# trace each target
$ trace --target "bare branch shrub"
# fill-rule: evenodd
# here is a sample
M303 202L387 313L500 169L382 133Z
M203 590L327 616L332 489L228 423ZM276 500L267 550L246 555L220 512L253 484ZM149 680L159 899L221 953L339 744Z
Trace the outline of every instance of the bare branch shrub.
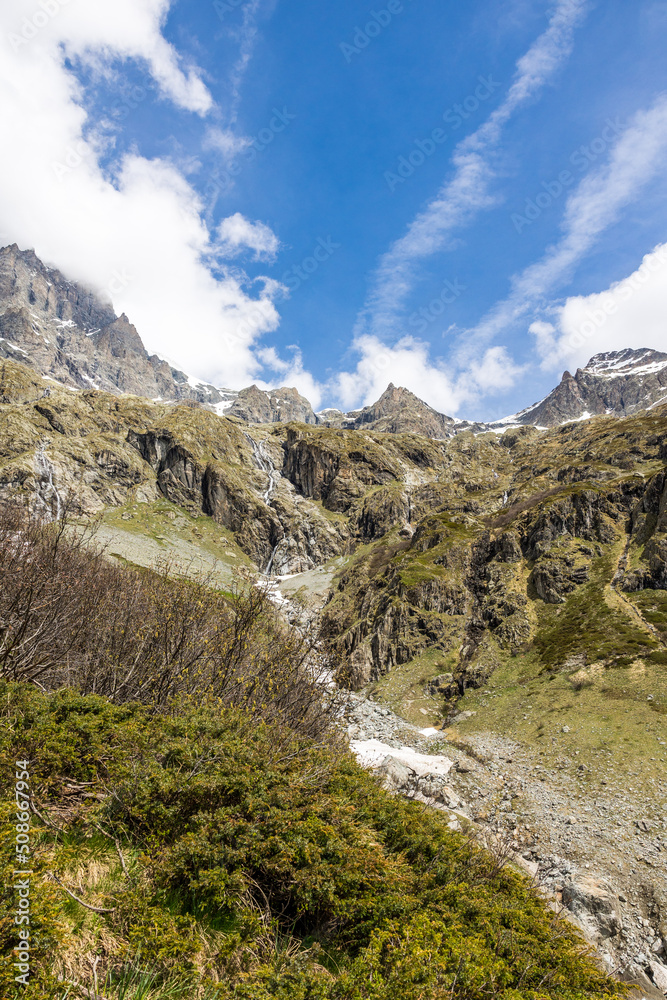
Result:
M118 702L138 701L161 711L183 697L191 701L213 700L223 707L240 707L258 719L279 722L317 739L327 731L336 709L335 696L324 684L329 670L308 627L290 628L278 615L262 590L248 585L227 596L202 582L173 576L168 567L142 572L114 565L92 546L89 532L73 530L66 517L56 523L42 523L26 508L7 506L0 509L0 676L13 680L34 682L52 688L68 684L86 694L98 694Z

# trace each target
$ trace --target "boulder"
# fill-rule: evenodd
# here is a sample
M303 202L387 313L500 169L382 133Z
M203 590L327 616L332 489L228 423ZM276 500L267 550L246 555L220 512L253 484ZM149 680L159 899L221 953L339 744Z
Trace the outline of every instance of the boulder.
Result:
M535 567L531 575L531 581L538 595L545 603L554 604L563 603L565 595L570 593L578 586L588 581L589 577L588 567L570 567L564 559L543 559Z
M664 993L655 986L644 972L636 967L632 968L621 972L618 977L620 981L634 987L636 992L631 993L632 1000L641 1000L642 997L646 1000L663 1000Z
M450 809L459 809L462 805L461 800L457 794L448 786L444 782L441 777L428 774L424 777L418 779L417 786L417 790L420 794L420 797L427 801L441 804Z
M604 939L616 936L622 928L622 919L619 900L609 884L604 880L585 875L575 878L564 885L562 893L563 904L583 923L589 925L600 939Z
M414 785L417 777L415 772L403 762L391 756L387 756L377 769L377 773L383 778L383 784L385 788L391 791L408 794Z
M667 996L667 967L660 962L653 960L649 964L651 974L654 984Z

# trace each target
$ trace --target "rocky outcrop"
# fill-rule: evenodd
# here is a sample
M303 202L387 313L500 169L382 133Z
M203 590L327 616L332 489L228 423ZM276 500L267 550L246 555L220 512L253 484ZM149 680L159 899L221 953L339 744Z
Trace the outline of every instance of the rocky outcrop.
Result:
M667 472L662 472L652 478L640 499L632 511L630 523L631 538L630 549L638 554L639 567L631 570L621 569L618 581L624 590L631 592L647 588L661 590L667 589Z
M570 593L578 586L589 580L589 568L585 566L575 567L575 557L564 557L559 559L549 558L542 559L534 568L529 579L537 594L547 604L559 604L564 602L566 594Z
M365 542L380 538L397 525L409 526L411 515L411 505L408 491L400 486L378 488L364 498L356 518L356 525L360 536Z
M529 560L536 560L549 553L560 537L578 537L588 541L609 544L617 537L617 526L621 527L624 518L629 511L630 501L626 497L584 489L574 492L548 497L535 497L527 513L519 515L516 523L522 535L522 551Z
M347 433L314 432L288 427L284 448L285 454L283 473L298 491L307 498L322 502L325 507L332 512L345 513L373 487L393 482L402 477L400 462L392 457L388 450L366 436Z
M31 251L20 251L16 244L0 249L0 356L31 366L35 370L67 386L86 390L95 388L116 394L122 392L173 400L190 399L212 404L221 402L224 396L213 387L190 382L187 376L156 355L149 356L137 331L125 315L117 318L111 304L102 300L95 292L69 280L55 268L48 267Z
M303 496L320 501L327 501L332 485L339 472L341 458L340 453L306 439L296 430L289 428L287 434L285 453L284 474Z
M299 394L296 389L285 387L269 391L260 390L256 385L239 391L234 401L225 414L236 417L250 423L264 424L280 422L286 423L295 422L315 425L318 421L308 400Z
M580 875L576 879L566 882L562 890L562 902L581 922L587 930L590 940L598 936L600 940L617 936L623 926L620 902L608 882L588 876Z
M223 462L198 460L171 433L164 431L148 431L141 433L130 429L126 438L155 472L159 489L165 498L182 507L203 512L235 534L241 547L262 570L269 569L275 574L304 572L328 560L345 549L349 535L344 525L333 526L315 509L297 505L287 485L266 490L238 468Z

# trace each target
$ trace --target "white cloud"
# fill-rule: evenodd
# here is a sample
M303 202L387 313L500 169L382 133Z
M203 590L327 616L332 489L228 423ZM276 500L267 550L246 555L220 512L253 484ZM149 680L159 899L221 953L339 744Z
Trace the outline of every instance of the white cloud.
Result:
M275 259L277 253L280 246L280 242L269 226L259 222L252 223L239 212L226 218L220 223L217 233L219 250L226 256L233 256L246 250L253 250L256 259Z
M649 109L639 111L622 133L612 149L607 163L584 178L567 200L562 226L563 236L541 259L513 278L511 292L508 298L497 304L472 332L468 332L463 350L466 355L477 351L480 344L501 333L535 308L542 298L556 288L585 256L605 229L617 221L622 209L634 201L645 186L663 169L667 146L667 95L660 94Z
M504 101L478 130L458 145L453 156L455 171L453 178L443 185L436 197L410 225L407 232L380 260L374 284L358 322L358 330L379 333L393 328L415 280L416 268L419 260L451 245L453 231L470 222L479 211L493 207L498 201L489 191L493 172L490 160L502 136L502 128L517 110L535 98L556 73L572 50L574 31L588 9L588 0L559 0L546 30L518 62L514 80Z
M205 141L205 148L214 149L222 154L223 164L227 167L235 162L236 158L251 146L252 140L248 137L234 133L231 129L212 127L207 133Z
M25 61L40 52L51 60L58 45L62 45L68 56L100 68L112 59L132 59L145 62L166 96L182 107L204 115L212 106L212 98L195 69L188 67L184 69L177 53L162 35L161 28L168 14L171 0L114 0L113 5L104 0L86 0L82 2L67 0L52 0L44 5L48 12L35 5L34 11L27 11L24 0L3 0L1 16L3 35L11 50Z
M339 373L330 386L343 408L369 405L377 400L390 382L407 388L440 412L455 416L464 404L476 401L483 395L501 391L512 385L519 370L502 347L492 347L463 369L456 369L443 359L431 358L429 344L409 336L404 337L393 346L387 346L375 335L361 335L354 340L353 348L360 356L354 371Z
M6 239L34 249L41 258L61 268L69 277L109 292L118 311L125 311L140 331L148 349L177 359L186 370L222 385L241 388L262 372L262 362L254 352L258 339L280 322L273 299L283 291L276 282L265 280L257 298L252 298L244 274L218 266L214 277L210 264L217 251L202 217L202 202L178 169L166 160L144 158L136 152L120 158L111 175L101 170L94 140L84 138L92 124L83 106L84 95L75 76L66 68L65 57L80 59L103 72L126 58L143 62L158 81L162 94L186 110L205 116L213 101L194 68L187 66L160 32L171 0L87 0L60 6L57 0L44 4L56 13L27 21L23 0L5 0L0 7L0 128L6 153L0 159L0 227Z
M555 324L534 323L530 331L536 336L536 344L543 368L550 370L566 367L573 369L584 366L593 354L633 347L646 347L667 351L667 244L662 244L644 257L641 265L630 277L611 285L606 291L596 294L569 298L560 310Z
M318 410L321 404L323 393L325 387L314 378L312 374L304 369L302 354L298 347L287 348L292 351L292 356L287 360L280 358L275 349L271 347L258 350L257 354L268 368L277 373L280 382L280 386L293 387L310 402L314 410ZM275 379L270 385L264 382L258 384L261 388L268 389L276 387Z

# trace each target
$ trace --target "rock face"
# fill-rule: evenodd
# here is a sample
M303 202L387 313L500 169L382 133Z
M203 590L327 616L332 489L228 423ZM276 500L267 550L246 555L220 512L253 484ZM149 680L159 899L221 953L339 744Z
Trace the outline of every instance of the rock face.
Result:
M625 602L612 612L605 596L605 587L628 590L667 587L667 480L661 471L646 482L634 469L661 466L664 415L655 409L651 416L620 421L609 417L604 424L574 423L547 433L511 433L501 437L460 435L441 445L440 460L428 458L438 480L416 485L382 482L355 506L357 526L370 547L336 578L334 594L322 613L325 636L337 649L351 687L361 688L428 654L437 669L424 679L424 692L452 709L468 687L480 687L502 661L532 647L550 669L563 669L576 655L584 655L579 667L596 662L625 666L641 655L661 656L662 637ZM590 479L574 476L573 455L580 456L582 475L589 468ZM627 539L626 561L619 564L619 541ZM564 609L561 618L541 612L552 605ZM333 483L340 473L332 468Z
M117 318L111 305L102 301L96 294L67 279L58 271L43 264L32 251L20 251L16 244L0 250L0 356L29 365L42 374L73 388L85 389L96 388L115 393L124 392L155 398L186 399L215 404L223 401L223 395L211 386L190 383L187 376L156 355L149 356L135 328L124 314Z
M648 349L627 349L622 351L605 353L594 356L583 369L578 369L574 376L565 371L561 382L546 398L503 422L549 427L602 414L626 416L651 407L667 399L667 354Z
M657 987L667 996L667 967L660 962L656 961L651 961L649 966L653 980Z
M618 581L625 591L631 592L646 589L663 590L667 589L667 475L663 471L650 480L641 498L632 511L630 530L630 545L641 553L638 567L627 571L627 554L619 568Z
M299 394L296 389L285 387L267 392L254 385L239 392L231 406L226 411L227 416L234 416L248 423L266 424L280 422L295 422L315 425L318 421L308 400Z
M397 387L391 383L377 402L358 411L354 411L329 420L329 426L342 426L349 429L365 429L388 433L413 433L436 439L452 437L458 422L451 418L438 412L405 388Z
M620 904L610 885L606 882L589 876L580 876L565 884L562 891L562 903L589 929L590 936L599 935L601 939L615 937L623 926Z

